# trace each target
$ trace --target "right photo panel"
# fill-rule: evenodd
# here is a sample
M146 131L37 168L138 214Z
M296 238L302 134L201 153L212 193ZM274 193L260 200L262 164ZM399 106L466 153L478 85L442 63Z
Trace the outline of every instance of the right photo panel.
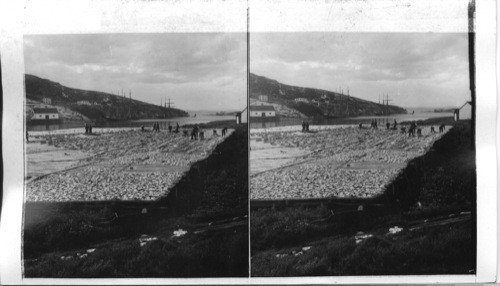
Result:
M476 174L474 122L474 61L470 56L471 36L467 33L429 33L295 32L252 33L250 37L250 104L248 109L250 132L250 208L251 276L258 277L383 275L476 274Z

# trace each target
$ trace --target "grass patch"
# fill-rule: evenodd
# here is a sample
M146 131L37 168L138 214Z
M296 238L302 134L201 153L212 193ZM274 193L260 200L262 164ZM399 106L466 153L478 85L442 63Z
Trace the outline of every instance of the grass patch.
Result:
M377 275L408 275L431 274L468 274L473 273L475 266L475 253L470 245L471 239L470 225L458 225L451 228L426 230L415 232L406 231L399 235L388 236L383 233L377 233L372 237L357 244L352 236L331 237L308 244L303 244L299 247L280 249L271 249L252 256L252 276L259 277L304 276ZM297 253L305 245L312 247L301 255L295 256L293 252Z
M114 277L118 278L143 277L243 277L248 276L248 260L240 259L247 255L247 236L245 228L205 235L188 234L180 238L171 238L169 233L158 234L158 240L149 243L141 247L137 238L112 243L105 247L98 248L95 252L81 259L74 255L76 251L83 253L84 249L67 252L53 253L47 254L35 261L27 261L25 265L25 276L30 277L45 277L62 278L66 277L79 278L97 278ZM61 260L62 255L74 257L69 260Z
M269 248L281 248L296 244L305 241L330 234L336 226L329 225L315 224L313 222L329 214L328 209L321 207L316 208L287 208L282 211L278 211L274 209L261 209L251 212L251 233L252 243L251 250L253 254Z

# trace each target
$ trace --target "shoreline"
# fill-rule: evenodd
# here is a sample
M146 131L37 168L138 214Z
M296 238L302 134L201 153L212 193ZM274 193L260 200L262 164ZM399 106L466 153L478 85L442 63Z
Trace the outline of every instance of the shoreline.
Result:
M250 134L257 134L271 132L269 133L276 132L302 132L302 125L288 125L286 126L276 126L265 128L250 128ZM310 131L303 134L313 133L318 131L322 131L340 129L356 128L362 130L372 130L368 126L364 126L360 129L358 124L340 124L318 125L310 124ZM398 132L400 131L399 127L403 126L407 126L411 123L407 122L398 123ZM386 130L386 126L380 126L377 130ZM452 125L445 125L446 129L452 128ZM420 125L422 126L429 127L425 123ZM435 123L436 127L436 132L438 128Z
M30 136L59 135L65 134L65 135L82 133L80 134L85 135L84 130L84 126L80 127L73 127L53 130L33 131L28 131ZM141 131L141 126L117 127L99 127L93 126L92 128L93 134L98 134L115 132L126 131L135 131L133 130ZM219 120L217 121L211 121L204 123L195 123L201 126L210 126L205 128L222 129L222 124L226 122L229 128L229 122L234 120ZM190 128L195 124L187 123L179 126L182 129L186 129ZM151 132L151 126L145 126L147 132ZM168 129L164 128L159 131L168 133ZM235 128L231 126L233 129Z

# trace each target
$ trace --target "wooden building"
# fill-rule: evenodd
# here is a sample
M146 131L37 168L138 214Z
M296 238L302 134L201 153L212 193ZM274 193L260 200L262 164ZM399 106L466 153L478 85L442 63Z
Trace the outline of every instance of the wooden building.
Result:
M276 112L275 108L271 105L251 105L250 108L250 118L275 118L276 116Z
M236 116L236 123L239 124L244 124L248 122L248 109L246 106L245 109L242 111L237 113Z
M59 120L59 113L57 109L55 108L33 108L33 113L32 120Z
M455 121L462 120L468 120L472 119L472 103L471 101L467 101L466 103L462 105L462 106L454 111L454 119Z

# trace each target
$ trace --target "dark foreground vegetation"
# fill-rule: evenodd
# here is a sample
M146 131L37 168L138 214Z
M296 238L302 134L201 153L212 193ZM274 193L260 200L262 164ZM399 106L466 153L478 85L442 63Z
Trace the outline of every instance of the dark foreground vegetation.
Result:
M462 121L454 124L453 129L434 145L432 150L421 158L413 160L382 196L374 200L345 203L328 202L316 207L293 206L268 208L251 206L251 261L252 276L309 276L338 275L399 275L422 274L473 274L476 270L476 208L475 204L476 186L475 152L471 145L470 122ZM431 122L421 122L421 124L440 124L433 118Z
M24 213L24 236L23 240L24 272L25 277L236 277L248 277L248 200L247 127L239 127L233 134L217 147L209 157L195 164L166 197L154 202L137 201L133 202L113 201L54 203L26 203Z

